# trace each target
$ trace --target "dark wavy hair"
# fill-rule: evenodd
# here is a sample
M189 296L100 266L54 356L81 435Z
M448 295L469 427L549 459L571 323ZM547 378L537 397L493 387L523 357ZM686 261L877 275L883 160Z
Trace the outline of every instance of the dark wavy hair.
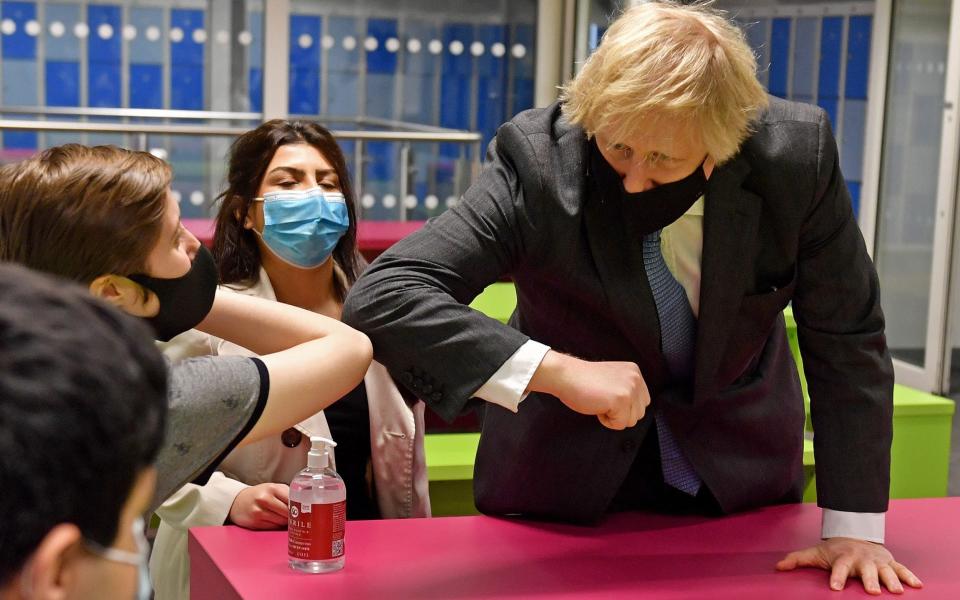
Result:
M334 249L332 258L345 275L345 282L335 277L334 284L338 299L342 302L349 287L356 281L366 264L357 248L357 215L354 195L344 155L330 131L313 121L273 119L238 137L230 148L226 190L219 197L220 205L216 219L213 253L218 265L220 282L224 284L254 285L258 282L261 257L255 234L243 226L269 164L278 148L287 144L306 143L314 147L330 162L337 174L346 203L350 220L349 227Z

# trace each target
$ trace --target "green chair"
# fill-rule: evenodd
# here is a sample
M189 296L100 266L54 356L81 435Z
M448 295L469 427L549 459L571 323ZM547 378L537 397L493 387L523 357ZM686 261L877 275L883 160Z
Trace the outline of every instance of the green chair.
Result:
M433 516L471 515L478 513L474 504L472 483L474 461L479 441L479 433L437 433L425 435L425 447L432 511ZM498 282L488 286L469 306L506 324L516 307L516 291L512 282Z
M498 282L492 284L479 294L470 305L474 309L502 322L507 323L515 308L517 303L516 291L513 282Z
M479 433L426 434L425 441L425 448L432 512L433 516L446 516L479 514L474 504L472 483L474 462L479 442Z

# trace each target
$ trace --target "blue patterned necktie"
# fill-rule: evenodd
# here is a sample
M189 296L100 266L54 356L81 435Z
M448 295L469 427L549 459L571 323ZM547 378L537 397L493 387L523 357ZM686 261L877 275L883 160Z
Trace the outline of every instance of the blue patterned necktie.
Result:
M693 372L694 353L696 330L696 321L684 290L668 269L662 255L660 244L660 230L643 237L643 263L655 303L661 330L661 348L673 379L691 377ZM702 482L681 450L662 415L655 413L654 417L658 434L662 468L665 483L690 495L696 495L701 486Z

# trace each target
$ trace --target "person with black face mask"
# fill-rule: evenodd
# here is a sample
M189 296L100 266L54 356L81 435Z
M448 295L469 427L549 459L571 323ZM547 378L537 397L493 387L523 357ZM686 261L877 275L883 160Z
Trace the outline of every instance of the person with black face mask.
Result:
M473 397L487 401L474 474L474 497L481 512L578 521L594 521L609 511L641 508L715 514L801 499L804 403L781 311L793 301L816 432L817 492L824 523L807 550L790 554L777 567L814 566L831 570L830 587L841 589L849 574L860 578L871 593L921 585L883 546L889 483L893 380L876 275L852 211L828 118L822 109L768 97L757 78L755 57L737 25L704 3L635 2L616 20L555 105L522 113L498 129L479 178L454 207L384 253L354 285L344 306L343 321L370 335L380 360L439 414L453 419ZM518 306L507 327L465 306L487 285L508 276L516 283Z
M260 357L202 357L181 362L170 368L168 395L169 414L167 435L157 460L157 483L151 511L183 484L193 481L204 483L216 465L232 448L278 434L339 399L361 381L373 356L368 338L335 320L296 307L240 295L217 293L217 270L211 255L180 222L180 209L169 189L171 174L167 164L149 154L105 146L92 147L70 144L45 150L34 157L0 169L0 258L80 282L98 297L150 324L158 340L166 340L193 327L256 352ZM302 389L315 390L307 399Z

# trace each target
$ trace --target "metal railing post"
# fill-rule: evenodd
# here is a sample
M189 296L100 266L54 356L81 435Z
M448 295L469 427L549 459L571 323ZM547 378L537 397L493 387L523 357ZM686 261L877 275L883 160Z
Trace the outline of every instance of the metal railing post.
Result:
M409 143L403 143L400 148L399 169L399 185L400 221L408 221L406 201L407 197L410 193L410 187L409 183L410 175L410 158L411 152Z
M358 199L362 197L363 176L364 168L364 143L362 139L356 139L354 149L354 170L353 179L355 194ZM357 207L358 211L358 218L362 215L363 207L361 202Z

